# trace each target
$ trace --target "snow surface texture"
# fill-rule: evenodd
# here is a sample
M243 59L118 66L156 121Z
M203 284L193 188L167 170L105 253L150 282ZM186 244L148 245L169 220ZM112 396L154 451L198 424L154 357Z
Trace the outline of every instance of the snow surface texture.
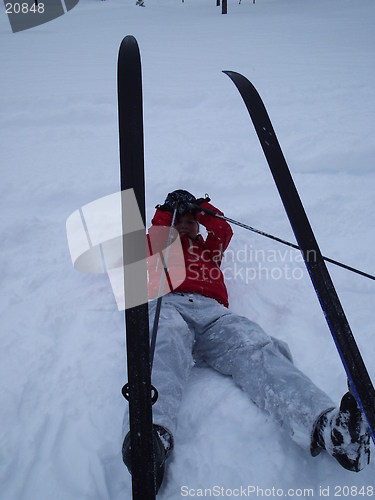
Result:
M1 498L5 500L117 500L131 497L131 480L121 461L122 421L128 405L119 392L126 379L123 314L118 312L106 275L86 275L73 271L65 235L65 220L76 208L119 189L116 84L117 50L124 35L135 34L141 49L143 68L148 220L169 189L184 188L201 197L206 191L227 215L290 240L293 236L254 131L238 92L221 70L234 70L245 74L259 90L265 102L323 253L373 273L374 222L375 88L374 26L375 4L373 0L287 0L229 1L228 16L222 16L214 1L147 0L145 9L128 0L80 0L79 5L58 19L31 30L12 34L3 8L0 16L1 188L1 387ZM295 445L265 414L258 410L230 380L206 368L194 368L182 405L173 458L168 465L168 477L158 497L168 500L179 499L189 486L197 495L200 488L222 487L226 489L254 486L283 489L311 488L316 496L326 487L333 498L337 487L365 487L366 495L374 485L374 463L358 475L346 471L324 453L313 459ZM288 342L297 365L338 403L346 388L345 375L305 269L294 251L237 228L225 266L232 310L260 323L267 332ZM375 345L373 333L374 282L330 266L332 276L371 375L375 380Z

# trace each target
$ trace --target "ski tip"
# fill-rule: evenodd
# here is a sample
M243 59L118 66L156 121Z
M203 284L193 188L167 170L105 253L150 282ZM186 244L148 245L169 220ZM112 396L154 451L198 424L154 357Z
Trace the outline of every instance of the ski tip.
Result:
M246 78L243 75L237 72L229 70L223 70L222 72L231 78Z
M118 73L120 73L120 68L127 68L126 72L127 71L131 73L130 67L134 70L140 71L141 59L140 55L140 51L138 43L136 39L133 35L126 35L123 39L120 45L118 53Z
M122 43L134 44L137 44L137 42L136 38L132 35L127 35L123 38Z
M239 75L242 76L238 73L230 70L223 70L222 72L228 76L232 79L232 75L234 77L235 75Z
M121 42L119 51L132 51L139 52L139 48L138 43L136 39L133 35L126 35Z
M241 82L245 83L252 85L251 83L246 77L239 73L234 71L227 70L223 70L223 73L227 75L236 85Z
M257 91L255 86L243 75L237 72L225 70L222 72L224 73L230 78L237 88L245 100L245 94L248 94L249 92L253 95L257 95L260 97Z

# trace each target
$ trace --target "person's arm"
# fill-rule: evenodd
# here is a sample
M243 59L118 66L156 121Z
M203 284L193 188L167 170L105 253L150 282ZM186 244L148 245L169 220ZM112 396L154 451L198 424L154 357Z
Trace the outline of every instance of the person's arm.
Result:
M162 227L168 228L171 226L173 215L171 211L167 210L162 210L157 207L153 218L151 222L152 224L148 231L148 242L149 250L150 254L154 254L162 251L166 248L168 241L169 233L169 229L161 230Z
M210 252L212 260L214 260L219 265L220 265L224 252L229 244L233 234L231 227L225 220L208 214L198 208L195 215L198 222L206 228L208 233L205 243L206 249ZM221 211L206 201L204 201L199 205L202 207L214 211L220 215L224 215Z
M154 226L170 226L172 222L173 215L172 211L167 210L163 210L157 207L153 218L151 222L153 227Z

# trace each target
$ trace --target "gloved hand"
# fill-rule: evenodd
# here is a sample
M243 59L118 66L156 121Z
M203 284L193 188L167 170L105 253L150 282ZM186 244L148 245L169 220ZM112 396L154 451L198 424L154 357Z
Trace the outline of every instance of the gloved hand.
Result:
M184 190L180 189L172 192L168 194L165 201L163 205L158 206L159 209L173 212L177 205L177 210L180 215L189 212L194 212L196 208L197 200L192 194Z
M204 198L199 198L196 200L196 204L199 205L200 205L204 202L210 202L211 200L208 194L206 193Z

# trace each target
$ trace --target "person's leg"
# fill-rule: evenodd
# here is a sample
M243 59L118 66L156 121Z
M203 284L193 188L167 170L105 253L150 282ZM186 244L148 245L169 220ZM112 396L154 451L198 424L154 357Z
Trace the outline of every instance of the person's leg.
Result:
M231 375L236 384L240 386L257 406L266 411L287 430L294 441L306 448L310 448L313 428L321 414L335 406L329 397L312 383L310 379L293 365L289 350L286 344L267 335L260 326L246 318L232 313L224 307L212 300L203 298L201 305L203 309L206 322L197 332L195 349L199 357L203 357L208 364L223 374Z
M176 307L174 302L179 298L171 295L163 298L159 322L151 380L152 384L158 391L158 398L153 407L153 429L154 461L156 480L156 491L158 491L163 481L166 460L173 448L174 436L178 411L182 396L184 386L188 378L190 370L194 364L192 354L194 335ZM129 431L125 436L122 449L123 460L131 474L132 469L131 452L131 436ZM156 306L156 301L149 304L150 320L150 331L152 332Z
M194 340L194 334L174 304L180 299L172 295L163 297L159 322L151 380L159 395L157 402L153 405L153 422L160 425L166 429L173 435L176 428L176 420L183 393L184 387L194 363L192 355L192 351ZM156 305L153 301L150 305L150 329L152 330Z

